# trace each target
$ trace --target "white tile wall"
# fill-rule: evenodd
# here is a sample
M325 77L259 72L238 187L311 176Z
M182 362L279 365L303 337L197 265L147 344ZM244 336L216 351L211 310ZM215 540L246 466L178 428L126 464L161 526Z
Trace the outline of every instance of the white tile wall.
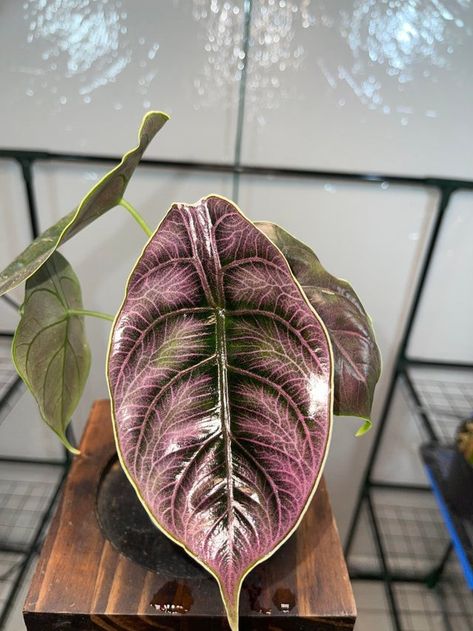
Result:
M137 123L148 109L160 109L172 114L175 132L162 131L159 144L150 148L149 156L184 159L229 160L233 155L238 85L230 79L211 89L216 94L205 96L205 108L198 99L197 82L207 83L209 53L205 50L207 33L205 21L195 22L191 3L186 0L156 3L152 0L106 0L99 2L88 0L5 0L0 7L0 80L5 89L0 100L1 144L7 146L93 153L121 153L134 140ZM243 26L240 0L230 4L239 11L232 23L232 37L241 37ZM16 124L5 123L13 118ZM227 35L225 45L230 46Z
M473 14L470 3L462 0L445 0L441 2L364 0L321 0L301 3L289 0L282 2L259 0L254 5L255 21L252 32L255 44L251 52L248 117L244 138L244 161L292 166L349 170L379 171L425 175L473 177L473 165L468 158L473 138L473 128L469 123L473 93L471 74ZM288 29L282 43L266 43L265 36L273 39L285 31L281 23ZM267 23L280 26L268 35ZM291 9L294 5L307 9L293 13Z
M473 336L470 332L473 315L473 284L471 280L471 272L473 268L473 194L469 192L459 192L452 197L438 245L438 250L431 267L423 300L413 333L412 343L409 350L412 355L434 358L439 357L456 361L472 362L473 352Z

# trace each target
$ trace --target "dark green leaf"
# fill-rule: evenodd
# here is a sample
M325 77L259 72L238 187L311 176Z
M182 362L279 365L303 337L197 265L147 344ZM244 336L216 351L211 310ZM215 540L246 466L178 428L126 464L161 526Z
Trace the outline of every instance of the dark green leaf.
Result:
M12 355L17 371L36 399L43 419L59 437L69 450L78 453L66 439L66 429L82 394L90 368L90 352L85 336L83 316L75 315L70 311L82 309L81 291L78 278L65 258L55 251L46 262L26 283L25 300L21 310L21 318L14 337L12 348Z
M329 333L332 343L335 363L334 382L334 413L338 415L352 415L367 419L366 423L358 430L357 435L363 435L371 426L370 415L375 386L379 378L381 367L381 360L371 321L357 295L349 283L328 273L312 250L280 227L270 222L255 222L256 226L277 245L285 256L293 273L302 287L308 299L323 321Z
M103 177L85 197L77 209L68 214L43 233L32 243L10 264L0 274L0 295L9 291L27 279L39 269L58 247L107 211L119 204L123 196L131 176L138 165L147 146L169 118L166 114L159 112L149 112L145 117L141 125L138 137L139 141L137 146L124 155L119 165Z

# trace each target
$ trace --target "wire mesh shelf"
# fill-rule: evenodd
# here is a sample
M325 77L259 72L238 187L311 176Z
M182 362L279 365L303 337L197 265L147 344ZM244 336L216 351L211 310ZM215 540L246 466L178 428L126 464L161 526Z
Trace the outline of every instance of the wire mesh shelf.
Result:
M447 370L443 368L428 368L424 369L416 368L408 370L407 376L414 390L414 409L418 414L426 416L439 443L450 444L454 441L456 431L460 422L473 415L473 369L453 370Z
M432 495L429 491L422 491L381 489L372 489L370 497L377 529L380 536L387 566L394 578L423 580L438 566L450 542L449 536ZM363 528L359 527L357 535L349 559L351 577L359 577L379 573L380 579L383 574L378 552L373 543L376 539L366 500L360 518L360 525L364 524Z
M426 584L415 582L397 582L392 585L400 620L401 631L473 631L473 594L467 589L461 574L456 558L452 557L445 568L440 581L435 588L429 588ZM358 613L357 628L378 628L384 631L391 629L389 605L385 595L382 582L355 580L353 585L356 596Z
M5 463L0 462L0 550L19 552L27 551L29 546L57 488L62 472L60 468L41 465L32 465Z
M435 589L430 589L426 586L418 583L398 583L393 587L399 610L403 631L473 631L473 594L467 589L456 560L452 556L452 560L448 565L443 574L440 582Z
M25 556L20 554L5 552L0 552L0 612L4 608L8 601L14 584L24 562Z
M408 575L421 575L428 574L440 561L450 541L448 533L444 525L433 497L430 492L378 490L373 490L372 497L377 524L383 543L388 567L393 574Z
M0 630L6 620L27 568L41 542L45 524L55 503L64 472L63 467L34 464L6 462L0 462Z
M9 336L0 337L0 423L4 420L17 400L23 388L23 384L21 380L18 376L12 363L10 354L11 340Z

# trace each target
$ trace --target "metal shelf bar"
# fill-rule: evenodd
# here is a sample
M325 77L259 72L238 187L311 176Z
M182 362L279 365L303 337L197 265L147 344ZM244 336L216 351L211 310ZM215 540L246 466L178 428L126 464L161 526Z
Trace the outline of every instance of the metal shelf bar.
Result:
M370 480L370 487L373 488L389 490L400 490L410 492L426 492L430 493L431 489L429 486L409 483L396 483L384 481L376 480Z
M374 439L364 473L362 482L348 532L348 536L345 545L345 556L349 556L360 515L362 503L369 489L373 470L387 423L403 364L418 308L425 285L430 267L451 196L455 189L445 185L440 189L440 196L433 227L431 232L409 311L401 343L397 353L397 357L378 425L378 429Z
M473 363L462 362L429 360L417 358L413 358L406 357L404 360L404 367L416 367L435 368L456 369L463 370L461 369L469 370L473 370Z
M375 540L375 544L382 567L384 588L388 602L393 623L396 631L402 631L401 623L398 612L398 608L395 595L392 586L392 579L387 562L383 543L374 508L369 494L368 492L365 499L368 509L368 514Z
M204 161L145 159L140 162L139 166L174 170L178 170L260 176L266 177L340 180L370 183L388 183L398 185L430 187L442 190L473 190L473 181L454 178L444 178L432 176L417 177L373 172L334 171L330 170L314 169L288 168L269 165L259 166L248 164L239 164ZM29 150L21 150L13 148L0 149L0 159L11 159L19 161L40 162L50 161L107 164L115 164L121 159L117 156L102 154L90 154Z

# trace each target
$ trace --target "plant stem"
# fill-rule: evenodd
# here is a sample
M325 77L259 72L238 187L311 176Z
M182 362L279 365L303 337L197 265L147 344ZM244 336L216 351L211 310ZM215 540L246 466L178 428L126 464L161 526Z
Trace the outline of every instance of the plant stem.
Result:
M89 316L98 318L110 321L114 321L114 316L106 313L91 310L79 309L69 309L68 314L72 315L85 316Z
M136 221L144 231L147 235L149 237L154 233L136 209L126 200L122 198L119 203L122 207L126 209Z

